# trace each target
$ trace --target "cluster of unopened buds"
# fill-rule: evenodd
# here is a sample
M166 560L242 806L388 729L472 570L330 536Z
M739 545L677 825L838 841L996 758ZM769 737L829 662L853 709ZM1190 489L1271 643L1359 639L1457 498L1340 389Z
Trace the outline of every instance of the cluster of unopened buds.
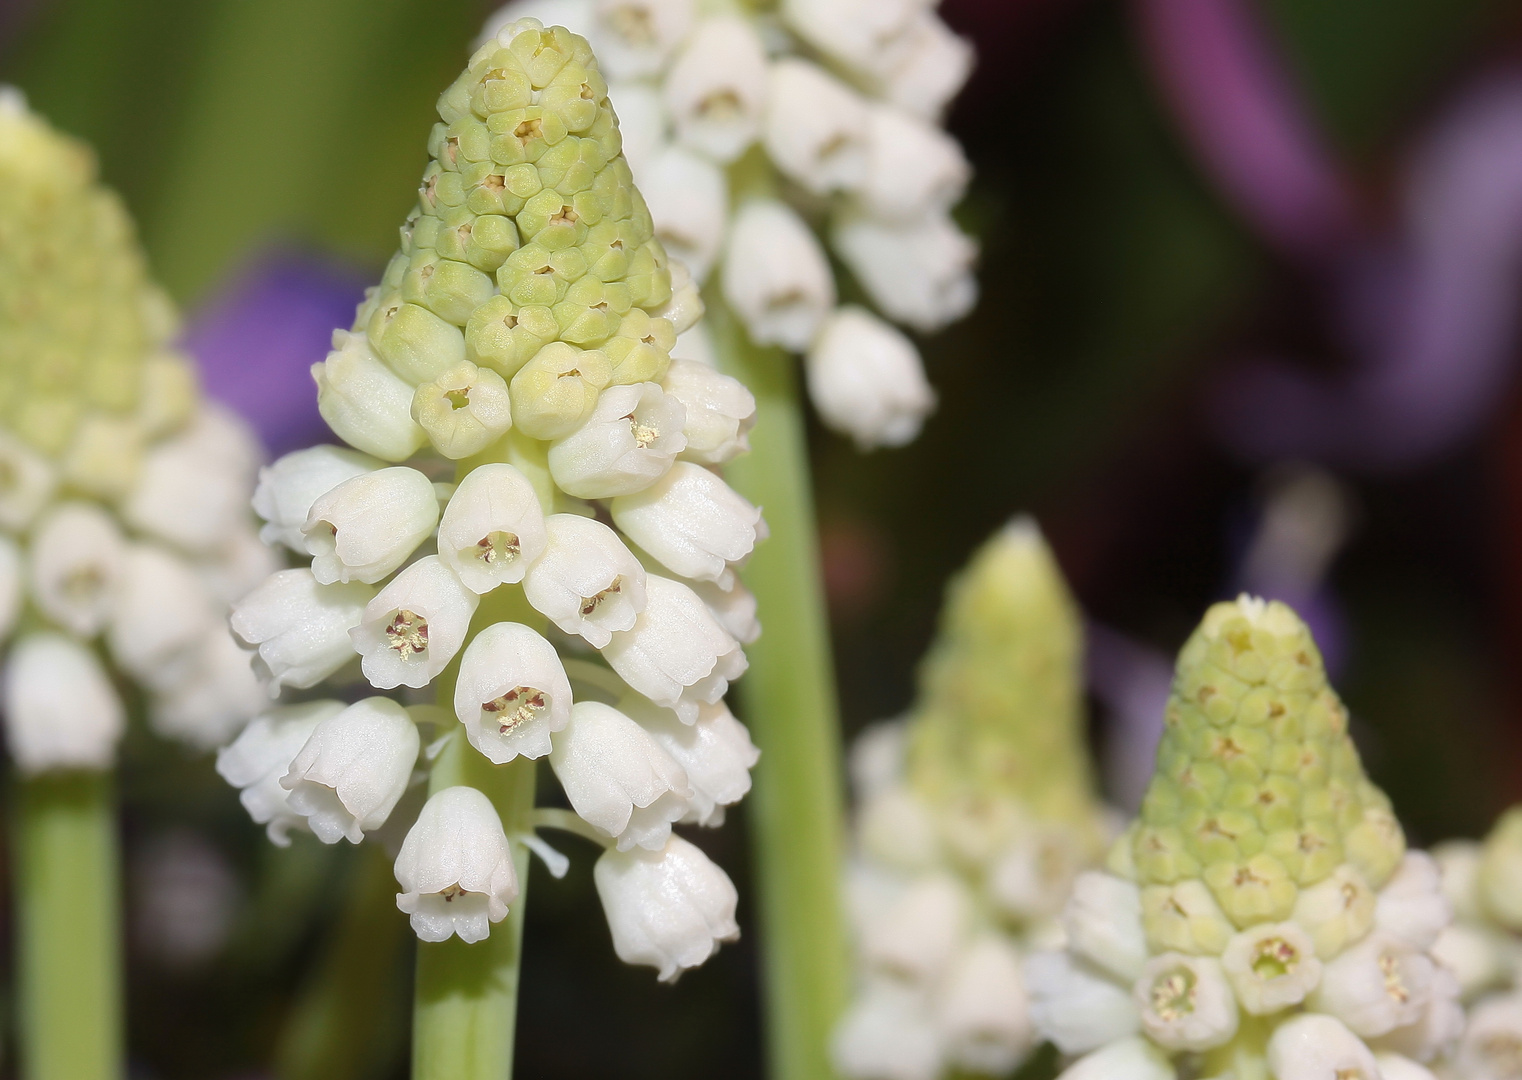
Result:
M1033 1020L1041 1034L1077 1060L1063 1075L1068 1080L1172 1080L1186 1076L1272 1077L1280 1080L1430 1080L1465 1028L1459 981L1437 950L1453 914L1433 858L1408 849L1387 798L1366 777L1347 731L1347 712L1329 686L1306 625L1286 606L1245 597L1213 607L1180 655L1155 776L1136 821L1112 849L1105 868L1080 874L1062 916L1063 945L1031 956L1026 964Z
M693 0L515 0L488 22L487 32L526 14L585 33L601 57L626 137L626 151L662 241L701 285L717 270L722 298L757 343L803 353L810 396L824 421L866 448L912 441L936 401L914 343L887 319L927 333L964 316L976 300L975 245L949 216L966 185L970 170L960 147L937 123L971 70L971 49L936 17L933 0L785 0L774 6L704 8ZM842 303L821 234L884 319L861 305ZM700 355L708 349L699 329L677 346L682 355Z
M1030 1021L1022 963L1029 950L1061 938L1058 917L1077 873L1098 861L1105 843L1105 814L1094 796L1084 743L1078 614L1035 524L1021 519L1000 530L950 588L936 642L921 672L921 695L908 719L869 728L853 749L852 769L860 806L847 885L857 942L858 984L855 1000L834 1034L834 1059L842 1075L860 1080L931 1080L951 1074L1007 1075L1021 1065L1040 1040Z
M400 905L423 940L484 939L519 894L512 846L524 845L562 873L565 861L527 828L510 832L489 795L470 785L435 786L419 811L406 798L459 738L493 767L547 757L573 810L538 810L533 822L571 829L606 846L594 872L619 956L673 978L737 934L734 886L673 824L717 825L748 789L757 751L723 696L747 665L742 646L758 634L753 601L734 573L766 531L759 510L729 488L714 469L744 451L756 403L743 385L698 361L670 359L676 337L703 314L695 288L671 268L625 162L606 86L585 39L527 18L500 29L441 98L417 209L403 227L401 249L315 374L322 416L349 447L319 446L289 454L262 472L254 499L265 538L312 560L276 573L237 604L231 621L275 693L358 677L386 695L287 704L258 718L219 756L218 767L277 844L301 828L329 843L406 830L395 863Z
M168 301L150 281L129 219L117 198L97 183L90 153L31 114L18 92L0 89L0 499L0 640L10 639L4 674L4 717L10 754L24 772L110 768L127 720L118 682L131 682L142 691L153 730L202 750L220 743L261 707L264 694L226 628L228 603L269 572L274 560L257 540L245 500L262 454L250 433L228 414L200 399L190 364L169 347L176 321Z

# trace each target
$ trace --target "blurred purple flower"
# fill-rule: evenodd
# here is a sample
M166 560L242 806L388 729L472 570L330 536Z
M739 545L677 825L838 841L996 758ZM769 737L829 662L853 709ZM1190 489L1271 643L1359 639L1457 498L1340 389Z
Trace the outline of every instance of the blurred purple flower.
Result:
M289 251L277 251L257 257L191 319L183 339L184 347L198 360L207 394L239 412L255 426L269 452L275 456L312 443L333 441L318 413L310 366L326 357L334 327L349 327L366 283L366 276L356 269L336 261Z
M1370 470L1402 468L1448 450L1490 416L1509 378L1517 331L1517 293L1522 277L1522 71L1494 73L1457 100L1422 140L1402 176L1399 218L1388 236L1371 237L1359 231L1347 184L1331 160L1245 0L1135 0L1142 35L1165 97L1205 169L1264 239L1324 278L1333 326L1352 363L1332 377L1313 374L1281 357L1257 357L1230 371L1210 393L1211 419L1224 442L1253 461L1303 457Z

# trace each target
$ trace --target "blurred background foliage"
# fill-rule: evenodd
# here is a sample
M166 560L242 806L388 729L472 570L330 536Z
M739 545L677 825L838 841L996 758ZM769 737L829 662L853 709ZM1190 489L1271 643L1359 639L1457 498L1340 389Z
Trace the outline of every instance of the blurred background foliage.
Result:
M1218 369L1246 344L1281 343L1329 371L1345 364L1314 283L1262 245L1211 188L1180 141L1139 56L1131 11L1116 0L947 0L942 14L976 42L982 63L950 121L977 171L961 217L983 239L982 304L969 319L923 345L941 407L913 446L866 456L821 430L813 432L820 517L844 713L850 730L905 708L947 578L990 531L1018 510L1038 515L1090 616L1166 653L1176 648L1208 602L1225 594L1261 501L1262 475L1214 440L1201 402ZM0 77L23 88L40 112L98 147L104 174L135 211L158 274L190 313L271 248L341 258L372 279L393 248L422 164L434 96L453 77L489 7L471 0L8 0L0 3ZM1347 624L1345 691L1371 768L1420 842L1477 831L1522 789L1515 724L1522 640L1522 408L1510 400L1456 449L1413 470L1346 478L1356 509L1356 530L1330 576ZM269 1076L321 955L350 933L374 966L365 1051L325 1072L327 1078L403 1076L408 938L404 919L367 923L344 914L345 884L385 878L363 852L304 843L272 850L209 767L138 733L124 774L133 937L131 1046L138 1076L170 1079ZM557 883L535 868L520 1024L520 1076L759 1077L754 958L744 941L670 989L614 961L590 884L590 857L577 847L571 875ZM1522 43L1522 14L1501 0L1267 0L1260 6L1313 111L1378 214L1409 138L1467 73L1511 58ZM731 826L703 839L746 893L743 805ZM202 938L166 943L164 926L189 923ZM1096 707L1096 740L1107 739L1106 714Z

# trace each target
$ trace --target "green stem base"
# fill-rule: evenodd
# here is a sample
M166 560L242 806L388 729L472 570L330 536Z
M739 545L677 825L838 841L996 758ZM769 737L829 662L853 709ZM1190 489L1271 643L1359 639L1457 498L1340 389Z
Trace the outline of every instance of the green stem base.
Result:
M778 1080L813 1080L833 1076L828 1050L830 1035L847 1002L850 974L840 892L843 844L843 801L839 720L817 545L805 430L794 358L779 349L756 348L718 296L709 294L707 319L722 369L747 385L757 399L757 422L751 436L751 453L726 466L726 477L741 494L764 509L772 537L758 546L742 575L756 596L764 633L747 651L751 667L737 686L744 716L763 755L753 772L753 790L745 806L752 833L759 889L769 1074Z
M21 1061L25 1080L120 1080L124 1073L124 1030L121 980L119 862L113 782L109 773L79 772L24 779L17 784L16 833L18 860L15 877L18 934Z

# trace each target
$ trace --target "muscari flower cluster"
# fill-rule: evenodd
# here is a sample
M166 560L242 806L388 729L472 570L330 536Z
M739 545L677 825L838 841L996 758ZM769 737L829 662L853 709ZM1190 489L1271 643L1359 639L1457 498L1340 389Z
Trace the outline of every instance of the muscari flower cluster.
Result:
M1386 796L1368 780L1348 734L1346 710L1327 683L1319 654L1304 624L1286 605L1245 597L1213 607L1180 654L1154 777L1138 818L1112 849L1105 870L1080 874L1062 917L1065 946L1031 956L1026 965L1034 1024L1066 1055L1082 1055L1063 1074L1065 1080L1174 1080L1179 1077L1272 1077L1276 1080L1411 1080L1435 1075L1423 1065L1448 1051L1464 1028L1458 980L1434 949L1452 915L1434 859L1408 849Z
M1104 817L1094 795L1084 744L1079 617L1049 550L1032 522L1021 520L1008 526L987 543L950 590L940 632L922 670L919 701L907 720L869 728L852 752L860 800L848 886L857 940L858 994L833 1039L834 1058L843 1075L864 1080L928 1080L955 1072L1003 1076L1020 1064L1038 1041L1029 1020L1021 963L1027 951L1059 934L1055 921L1077 872L1098 862L1104 851Z
M310 565L277 572L237 605L231 622L275 690L310 688L354 669L382 696L301 702L260 716L220 757L219 768L277 844L302 827L326 842L358 841L386 824L428 760L418 726L459 739L494 764L547 757L585 831L606 844L594 873L619 956L672 978L736 935L734 886L695 846L671 832L675 822L715 825L747 789L757 750L723 701L729 683L746 669L742 644L759 634L752 600L734 574L765 530L759 513L713 470L744 450L756 403L742 384L700 363L670 359L675 337L702 316L695 287L678 283L626 164L605 83L585 39L526 18L487 41L440 99L417 208L403 225L401 249L315 374L322 417L350 447L319 446L287 455L262 472L254 500L268 540L310 557ZM423 940L484 939L518 894L510 842L546 852L535 836L509 836L485 793L458 785L432 793L403 839L395 865L400 905ZM406 705L434 683L439 705Z
M89 150L47 126L13 89L0 90L0 641L6 641L3 712L10 755L24 772L111 766L127 718L119 683L135 684L155 732L199 748L213 747L259 710L265 695L224 625L229 602L263 577L273 562L257 539L246 501L262 453L239 422L200 398L190 363L170 347L176 320L169 301L146 275L144 259L125 208L98 180Z
M663 242L701 284L717 269L723 298L757 343L803 353L809 394L824 421L865 448L909 443L936 402L914 343L891 323L934 332L964 315L975 302L975 243L957 228L949 213L966 186L970 170L960 147L938 124L942 113L970 73L971 49L934 14L934 0L781 0L777 3L704 7L693 0L515 0L488 22L488 28L530 14L584 32L602 57L625 130L627 153ZM858 304L842 304L822 235L881 316ZM702 339L682 342L683 354L706 355Z

